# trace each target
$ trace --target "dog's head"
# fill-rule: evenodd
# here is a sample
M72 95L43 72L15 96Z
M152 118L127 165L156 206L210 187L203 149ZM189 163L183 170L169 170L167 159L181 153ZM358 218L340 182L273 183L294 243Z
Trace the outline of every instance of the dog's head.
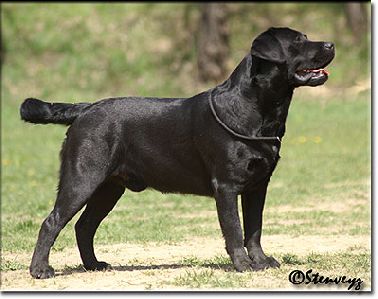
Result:
M324 84L328 78L328 73L324 68L331 62L335 55L335 48L333 43L329 42L310 41L305 34L299 32L288 28L272 28L259 35L253 42L251 50L252 56L268 61L282 65L286 65L288 84L294 87L305 86L316 86Z

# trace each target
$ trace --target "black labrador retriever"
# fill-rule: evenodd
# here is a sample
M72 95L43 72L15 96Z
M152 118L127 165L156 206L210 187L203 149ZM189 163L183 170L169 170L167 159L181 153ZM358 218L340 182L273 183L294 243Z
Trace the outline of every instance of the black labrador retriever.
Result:
M58 234L76 213L86 205L85 209L75 226L77 241L84 267L89 270L100 270L109 267L107 263L98 261L94 253L93 242L94 235L100 223L112 209L127 188L138 193L149 187L165 193L195 194L215 197L217 212L227 251L237 271L257 270L281 265L272 257L266 256L261 247L262 217L268 183L279 159L281 140L285 132L285 123L294 89L300 86L318 86L326 82L328 74L324 68L334 59L335 51L333 43L309 41L306 35L288 28L270 28L255 39L249 52L226 81L216 87L189 98L122 97L105 99L94 103L67 104L63 103L48 103L32 98L26 99L20 108L21 118L26 122L46 124L50 123L70 125L61 152L60 177L56 202L52 211L42 224L30 268L31 275L36 278L48 278L54 276L54 270L49 264L49 252ZM244 241L237 206L237 197L241 193L244 223Z

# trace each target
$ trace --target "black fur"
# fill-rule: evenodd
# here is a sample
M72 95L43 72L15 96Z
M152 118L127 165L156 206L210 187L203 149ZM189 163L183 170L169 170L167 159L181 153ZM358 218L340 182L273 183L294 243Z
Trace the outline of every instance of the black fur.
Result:
M334 56L334 46L329 43L308 41L302 33L286 28L271 28L256 39L249 53L225 82L216 87L187 99L183 98L149 98L123 97L102 100L92 104L51 104L29 98L21 107L21 115L24 120L36 123L54 123L71 124L62 148L59 190L54 208L42 225L30 268L31 276L38 278L50 278L55 274L48 262L49 251L60 231L79 210L86 205L85 210L75 226L80 253L85 267L91 270L102 269L108 266L105 262L99 262L94 254L93 237L99 224L114 206L126 188L137 192L149 187L165 192L189 193L215 197L220 226L226 242L226 249L237 271L254 270L280 266L275 259L264 254L260 242L262 226L262 216L267 188L270 177L279 159L280 141L246 140L235 135L230 130L246 136L282 138L285 132L285 123L294 88L305 85L314 86L323 84L327 79L327 73L303 71L312 68L321 68L330 63ZM242 233L237 206L237 197L241 193L244 222L244 239ZM216 120L209 106L210 96L220 121Z
M49 103L33 98L27 98L22 104L20 108L21 119L27 122L33 123L44 124L50 124L48 123L70 125L78 116L92 105L89 103L65 104L67 103Z

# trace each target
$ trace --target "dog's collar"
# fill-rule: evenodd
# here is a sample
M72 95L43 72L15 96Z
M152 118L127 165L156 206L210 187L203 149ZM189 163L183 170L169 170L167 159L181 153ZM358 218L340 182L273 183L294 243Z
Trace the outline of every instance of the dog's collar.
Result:
M277 141L281 143L281 141L280 137L276 136L277 137L268 137L260 136L262 137L252 136L248 136L240 134L236 132L225 124L219 117L217 114L213 105L212 96L212 90L208 99L210 108L211 108L212 113L218 123L227 131L233 135L239 138L247 140L260 141Z

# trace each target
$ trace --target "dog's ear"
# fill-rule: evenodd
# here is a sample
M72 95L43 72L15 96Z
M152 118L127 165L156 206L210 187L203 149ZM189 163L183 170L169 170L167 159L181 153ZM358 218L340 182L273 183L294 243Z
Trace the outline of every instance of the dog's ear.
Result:
M261 34L253 41L251 51L251 55L270 61L280 63L286 63L286 57L281 44L277 38L274 33L273 28L272 28L267 31Z

